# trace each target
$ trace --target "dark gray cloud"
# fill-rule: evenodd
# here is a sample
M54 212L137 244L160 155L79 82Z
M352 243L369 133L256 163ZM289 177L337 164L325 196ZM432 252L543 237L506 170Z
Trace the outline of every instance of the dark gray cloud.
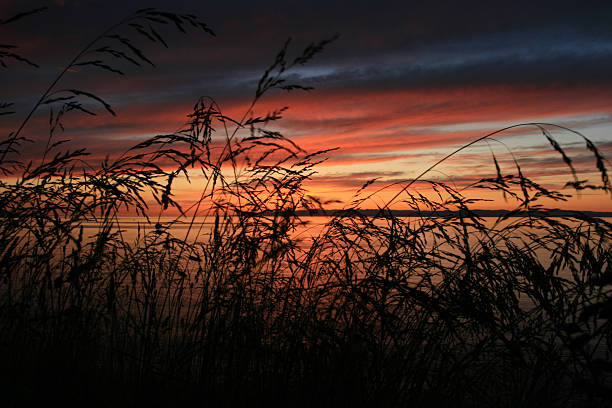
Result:
M14 37L25 46L24 53L32 52L31 58L57 65L67 61L76 50L103 29L139 7L157 7L196 14L218 32L218 38L214 40L198 34L185 37L171 29L166 31L172 51L148 47L160 69L153 75L175 76L184 81L200 74L201 82L212 85L220 81L232 87L232 81L251 80L271 62L277 50L287 37L294 37L297 48L339 32L341 38L317 59L315 66L324 67L324 75L313 75L310 80L349 84L355 82L386 85L404 86L484 83L502 81L608 81L612 58L612 5L604 3L551 2L545 1L482 2L340 1L289 2L277 1L254 2L250 1L213 2L175 1L170 4L160 1L140 1L126 2L89 0L50 2L48 11L7 27L7 38ZM39 2L9 2L3 15L38 6Z
M209 95L223 103L246 100L252 96L259 76L272 60L287 37L294 38L293 55L309 43L340 33L340 37L310 64L295 71L292 78L299 82L329 90L339 89L365 91L508 85L536 88L549 86L574 87L584 84L610 86L612 79L612 4L608 2L519 1L505 2L448 1L430 2L402 1L317 1L305 2L270 1L247 1L209 2L178 0L172 2L148 1L59 0L48 2L48 11L0 28L1 41L20 45L20 53L42 65L38 70L13 61L0 80L4 99L15 101L18 111L26 110L80 48L107 27L139 7L153 7L197 15L215 30L217 38L194 32L183 35L172 27L162 30L171 49L149 44L143 37L137 42L156 64L156 68L116 65L128 75L120 77L87 68L67 76L61 86L91 90L118 106L149 103L161 106L180 100L190 104L202 95ZM0 18L41 5L39 1L4 1Z

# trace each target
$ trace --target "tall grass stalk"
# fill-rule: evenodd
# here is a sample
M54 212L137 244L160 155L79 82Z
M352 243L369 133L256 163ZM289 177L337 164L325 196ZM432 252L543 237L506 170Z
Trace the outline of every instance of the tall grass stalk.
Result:
M112 115L112 107L90 91L57 88L72 66L87 66L121 74L120 69L101 59L105 54L135 65L153 62L120 29L167 46L159 26L169 22L182 31L189 25L209 34L213 32L195 17L144 8L111 27L80 51L1 145L0 168L16 181L0 180L0 359L7 405L54 400L89 404L94 398L108 405L196 402L201 405L285 402L292 405L467 406L530 406L610 404L611 340L612 224L581 213L546 213L541 199L564 200L567 195L543 187L526 177L517 160L513 172L504 175L494 155L495 178L485 178L470 186L504 193L512 212L485 221L473 208L478 202L450 185L425 179L435 166L401 185L393 199L368 216L363 210L379 192L367 183L341 212L329 212L329 221L311 241L298 238L309 214L325 211L326 204L306 192L304 185L332 149L308 153L269 125L282 117L284 108L259 118L253 111L259 99L274 89L309 89L287 81L293 67L307 63L332 40L312 44L291 61L288 41L259 81L251 104L239 121L225 116L213 99L198 99L183 130L146 139L116 158L97 163L88 159L86 149L68 150L55 139L69 110L94 115L82 103L94 101ZM602 184L588 185L578 179L572 161L552 135L555 124L521 124L539 131L566 164L575 189L594 188L611 191L604 157L589 139L577 133L593 156ZM43 108L50 110L49 134L42 161L26 163L19 160L31 116ZM183 204L173 193L173 182L198 174L205 178L196 204ZM151 221L150 227L139 229L135 240L125 238L122 215L130 211ZM388 208L399 203L415 212L411 218L398 217ZM447 158L477 142L491 140L496 131L462 147ZM423 185L437 193L436 199L419 191ZM169 209L182 215L166 223ZM201 218L212 224L211 231L200 228ZM87 236L88 224L98 226L94 236ZM160 210L156 215L148 208L153 201ZM187 229L173 228L182 221Z

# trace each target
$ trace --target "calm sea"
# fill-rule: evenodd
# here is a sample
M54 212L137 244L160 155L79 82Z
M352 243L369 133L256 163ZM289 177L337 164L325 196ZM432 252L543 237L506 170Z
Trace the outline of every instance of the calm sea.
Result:
M173 217L152 218L148 221L141 217L119 217L116 230L120 232L124 241L131 242L155 230L160 225L168 228L168 232L178 238L184 238L190 241L199 239L206 241L214 227L214 217L197 217L193 220L184 218L180 219ZM304 223L294 233L294 237L308 242L313 237L319 236L332 217L318 216L300 218ZM100 225L95 223L84 223L84 238L88 240L94 238L100 229ZM496 224L497 217L483 217L485 226L492 227ZM516 222L518 218L510 218L502 224L497 226L497 230L505 225ZM400 217L405 223L418 222L418 218L406 217ZM601 218L612 224L612 218ZM579 222L571 222L571 226L578 226ZM381 220L376 223L384 224L386 220Z

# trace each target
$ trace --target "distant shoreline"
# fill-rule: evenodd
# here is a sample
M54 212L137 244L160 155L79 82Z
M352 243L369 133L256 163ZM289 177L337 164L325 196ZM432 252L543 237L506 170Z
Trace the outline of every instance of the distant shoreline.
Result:
M358 215L363 216L379 216L384 218L390 215L397 217L455 217L463 215L466 216L470 214L480 217L524 217L528 216L537 217L569 217L584 216L601 218L612 217L612 212L594 211L562 210L524 211L496 210L480 210L460 211L426 211L404 210L387 210L383 211L375 209L367 209L363 210L323 210L311 211L301 210L291 213L298 216L313 216L330 217L334 216L349 217ZM254 215L266 216L274 214L271 212L262 212Z
M473 215L484 218L491 217L524 217L528 216L535 217L578 217L582 216L598 218L612 218L612 212L598 211L556 210L530 211L490 210L448 211L426 211L404 210L388 210L367 209L363 210L311 210L313 211L302 210L291 212L291 215L303 217L348 217L359 216L387 218L391 215L395 217L453 217ZM244 213L245 215L258 216L271 216L275 213L268 211L257 213ZM0 218L7 218L8 214L0 208ZM138 216L130 215L120 216L120 218L139 218ZM175 215L168 215L168 217L174 218L181 217ZM215 214L207 214L211 217ZM203 214L200 217L208 216Z

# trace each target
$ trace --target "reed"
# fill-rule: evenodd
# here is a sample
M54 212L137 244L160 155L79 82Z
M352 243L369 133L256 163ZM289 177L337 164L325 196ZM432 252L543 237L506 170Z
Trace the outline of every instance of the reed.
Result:
M115 111L102 98L86 90L58 90L58 85L72 66L88 66L119 74L123 73L103 57L107 55L134 65L153 63L131 38L116 31L129 28L132 36L168 46L161 26L172 25L183 31L188 26L211 35L212 31L194 16L143 9L114 25L81 50L0 146L0 170L14 179L0 179L0 354L3 395L8 406L47 402L112 405L195 403L229 405L280 403L304 406L427 406L585 406L610 404L611 340L612 224L581 213L550 213L540 205L542 199L561 201L567 196L539 185L526 176L517 161L512 172L502 173L496 156L491 157L497 175L469 186L503 192L512 211L488 222L473 209L477 203L452 186L426 179L435 166L403 184L396 196L371 214L363 211L379 192L368 182L341 212L329 212L329 223L309 242L295 235L306 224L304 214L326 211L326 205L303 188L316 166L335 149L309 153L268 125L282 118L283 108L259 118L253 112L258 101L272 89L298 90L307 88L288 81L292 69L313 59L334 38L309 45L293 60L288 59L288 41L259 81L251 104L240 120L226 117L213 99L198 99L183 130L154 136L118 156L99 163L88 160L86 149L66 150L57 136L67 111L95 114L83 105L94 101L113 116ZM520 124L540 132L567 165L574 189L595 188L610 192L606 161L595 145L580 133L601 177L600 185L587 185L579 180L571 159L552 135L554 124ZM50 109L49 137L41 161L25 163L19 157L31 115L42 109ZM186 205L173 195L173 182L196 173L205 176L198 202ZM121 215L131 211L152 223L132 240L123 237ZM388 208L398 203L415 211L413 218L398 217ZM161 217L171 208L183 215L167 223ZM438 192L436 200L421 193L424 185ZM198 216L213 223L210 231L201 230ZM11 51L0 56L34 64ZM85 236L85 225L98 225L96 235ZM493 139L497 131L462 147ZM152 201L162 210L155 215L148 207ZM28 12L0 23L14 23Z

